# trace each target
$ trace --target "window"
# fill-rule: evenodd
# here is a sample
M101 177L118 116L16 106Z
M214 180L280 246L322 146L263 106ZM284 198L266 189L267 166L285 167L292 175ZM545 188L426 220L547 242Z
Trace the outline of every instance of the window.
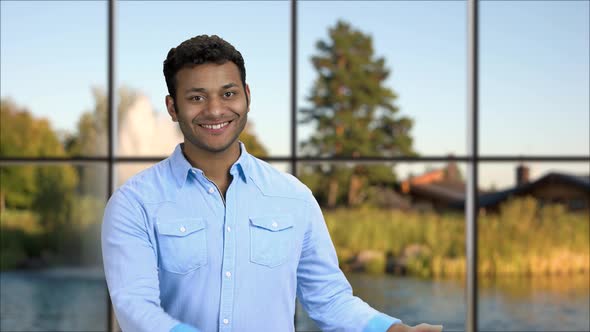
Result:
M393 1L187 2L140 2L111 0L94 2L1 2L2 126L0 153L2 253L2 330L46 329L91 331L117 327L108 306L99 248L99 226L106 197L130 175L168 156L181 136L170 123L164 107L165 86L160 69L167 50L193 34L220 34L244 53L252 95L251 132L266 149L258 155L284 171L292 172L311 188L321 204L342 265L356 293L378 309L401 318L409 325L426 321L444 324L446 329L521 330L588 330L588 237L588 174L590 165L589 92L589 2L533 1L519 2L469 1L405 2ZM316 43L321 40L330 43L329 28L343 35L353 30L370 39L374 59L352 69L343 59L326 66L311 63L312 56L322 55ZM371 102L372 89L353 85L363 72L376 73L380 56L389 75L375 79L397 96ZM538 253L532 244L548 234L562 236L546 246L571 245L569 251ZM295 321L297 331L317 329L299 305ZM385 100L396 109L391 123L367 120L368 114L388 114ZM511 279L503 276L532 275L539 271L560 272L561 278ZM320 109L328 126L322 127L305 117ZM335 88L320 79L352 72ZM357 104L344 120L336 111ZM479 92L479 108L468 102ZM356 100L359 89L366 92L363 102ZM361 46L350 55L359 62ZM551 316L545 312L566 312L565 316ZM560 266L562 254L571 266ZM519 241L532 245L518 248Z

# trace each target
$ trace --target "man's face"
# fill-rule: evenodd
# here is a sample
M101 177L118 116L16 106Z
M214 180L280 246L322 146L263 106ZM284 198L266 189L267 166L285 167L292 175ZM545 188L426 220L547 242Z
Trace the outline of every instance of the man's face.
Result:
M180 128L185 138L185 143L190 143L198 150L215 153L225 152L236 141L246 125L249 108L246 96L250 99L250 92L248 86L243 87L238 68L233 62L229 61L223 64L208 63L195 66L191 68L183 68L176 75L176 100L167 95L166 100L168 111L174 121L179 123Z

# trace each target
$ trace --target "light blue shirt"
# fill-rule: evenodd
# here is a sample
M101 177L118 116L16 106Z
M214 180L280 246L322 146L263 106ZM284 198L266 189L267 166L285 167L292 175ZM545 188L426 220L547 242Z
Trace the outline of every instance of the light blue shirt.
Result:
M310 190L293 176L279 172L266 163L250 155L240 142L241 155L230 169L232 179L224 199L214 183L200 170L191 166L178 146L170 157L133 177L114 193L106 207L102 230L102 249L107 284L118 321L124 332L142 331L187 332L233 331L239 332L293 331L296 296L310 316L323 331L384 331L399 320L378 312L360 299L353 296L351 287L339 268L336 254L320 209Z

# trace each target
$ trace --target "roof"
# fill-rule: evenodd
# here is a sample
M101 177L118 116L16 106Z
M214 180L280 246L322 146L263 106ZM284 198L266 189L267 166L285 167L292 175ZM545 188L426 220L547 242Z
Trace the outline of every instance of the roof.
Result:
M550 172L534 181L527 183L523 185L506 189L491 193L484 194L479 196L479 207L485 207L494 206L514 195L521 195L528 192L541 185L548 183L563 183L589 193L590 195L590 175L584 175L581 176L557 172ZM463 208L465 201L455 202L452 207Z
M465 197L465 185L463 184L459 187L451 184L445 183L431 183L429 184L412 186L410 189L411 193L415 194L424 195L448 201L463 200Z

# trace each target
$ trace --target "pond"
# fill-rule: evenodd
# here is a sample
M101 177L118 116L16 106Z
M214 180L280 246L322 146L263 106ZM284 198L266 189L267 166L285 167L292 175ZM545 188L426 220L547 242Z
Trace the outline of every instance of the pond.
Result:
M0 273L0 318L2 331L106 331L106 287L101 269L53 269L41 271L17 271ZM496 282L481 280L479 295L479 328L486 331L590 331L590 281L588 275L555 278L533 279L503 279ZM356 294L377 309L400 318L407 324L426 322L445 325L445 331L464 330L465 309L463 281L457 280L431 280L362 274L348 274L348 278ZM299 305L296 320L296 331L314 331L318 330Z

